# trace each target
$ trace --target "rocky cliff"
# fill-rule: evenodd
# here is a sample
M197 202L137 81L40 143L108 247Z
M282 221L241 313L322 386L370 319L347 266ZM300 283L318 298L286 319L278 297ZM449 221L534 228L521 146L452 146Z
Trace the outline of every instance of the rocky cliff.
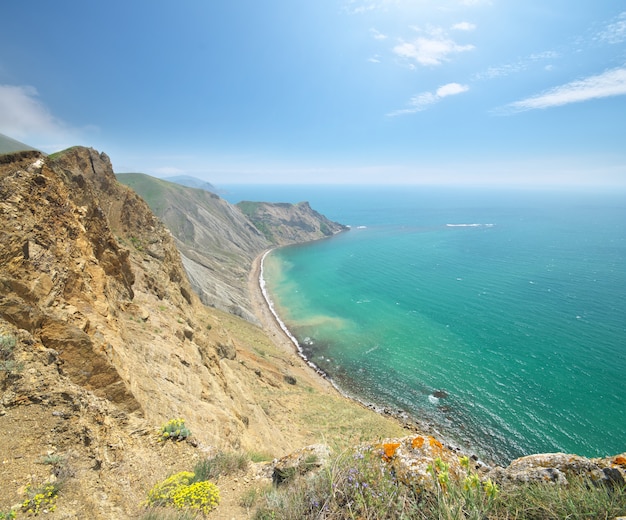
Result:
M60 454L71 462L72 484L66 491L62 518L135 518L148 488L177 468L189 470L199 455L220 449L237 449L278 455L319 438L325 428L317 418L336 407L351 423L376 423L375 432L398 430L390 421L384 421L324 389L292 352L280 351L260 329L236 317L205 307L191 288L173 236L136 193L116 180L108 156L79 146L48 157L36 152L16 153L0 163L0 424L4 439L0 445L1 512L23 499L24 485L49 478L50 468L38 463L47 456ZM160 425L175 417L184 417L193 434L195 448L187 443L161 446L155 433ZM260 236L248 223L251 238ZM194 238L211 230L194 230ZM257 248L266 244L259 238ZM346 424L338 415L337 424Z
M254 258L267 248L324 238L347 228L331 221L311 208L308 203L292 204L277 204L258 202L248 202L232 205L214 193L203 189L198 189L136 173L117 175L118 180L131 188L147 201L153 211L172 233L192 286L204 303L242 317L254 323L259 323L252 310L246 282Z

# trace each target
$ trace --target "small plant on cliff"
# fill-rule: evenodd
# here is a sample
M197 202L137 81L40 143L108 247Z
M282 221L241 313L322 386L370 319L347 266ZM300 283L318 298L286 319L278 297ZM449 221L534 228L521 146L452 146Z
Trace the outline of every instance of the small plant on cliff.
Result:
M172 419L162 426L160 432L160 440L163 441L170 439L172 440L179 441L183 440L190 436L191 436L191 431L186 427L184 419L179 418L177 419Z
M21 507L23 512L34 515L38 515L43 512L46 513L54 511L56 507L56 500L58 495L59 487L54 484L49 483L39 487L35 487L28 485L26 489L27 498L23 502Z
M205 514L218 506L220 498L219 490L215 484L205 480L196 480L196 475L191 472L181 472L173 475L161 482L156 484L149 492L145 505L149 507L171 507L178 510L183 510Z
M249 459L246 455L239 453L231 453L221 452L214 456L203 460L197 463L194 468L194 481L212 480L216 480L221 476L227 476L246 471L249 464Z
M23 370L23 365L14 360L14 351L16 344L16 338L11 335L2 335L0 338L0 372L5 372L8 374L12 374L20 372Z

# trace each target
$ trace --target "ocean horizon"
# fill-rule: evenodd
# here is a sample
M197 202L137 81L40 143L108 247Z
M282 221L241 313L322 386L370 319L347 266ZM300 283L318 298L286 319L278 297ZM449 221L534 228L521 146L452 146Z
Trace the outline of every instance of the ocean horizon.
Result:
M449 187L227 186L222 194L227 201L309 202L313 208L333 220L352 226L351 230L325 240L277 249L264 258L265 287L277 314L299 344L304 356L325 373L343 393L409 418L417 424L485 460L501 464L530 453L562 451L587 456L603 456L626 451L626 381L626 194L603 191L458 189Z

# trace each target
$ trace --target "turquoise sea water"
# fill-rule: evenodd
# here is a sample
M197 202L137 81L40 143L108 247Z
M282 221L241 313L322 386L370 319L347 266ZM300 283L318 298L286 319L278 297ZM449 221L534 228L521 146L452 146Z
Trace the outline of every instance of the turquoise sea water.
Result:
M626 451L626 193L504 192L443 188L227 187L226 200L309 201L313 207L330 218L352 226L351 230L327 240L275 250L265 260L264 276L276 310L300 344L306 356L349 395L403 413L432 428L452 442L500 464L527 453L561 451L596 457Z

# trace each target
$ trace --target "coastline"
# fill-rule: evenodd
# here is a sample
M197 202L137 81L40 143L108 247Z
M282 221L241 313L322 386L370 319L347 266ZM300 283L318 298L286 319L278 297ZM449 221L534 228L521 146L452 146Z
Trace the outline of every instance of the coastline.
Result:
M276 314L264 290L264 281L262 277L262 263L266 255L270 253L274 248L261 252L253 261L248 280L248 289L252 310L260 322L261 326L272 340L280 349L289 354L296 354L305 369L314 375L313 380L319 388L327 391L331 389L346 398L346 396L336 388L324 373L300 354L297 341L291 334Z
M265 281L263 277L263 260L274 248L261 252L253 261L248 281L249 293L253 311L261 323L261 327L265 330L277 346L289 354L295 354L304 369L313 375L313 380L319 389L334 393L379 415L393 419L400 426L410 432L422 435L431 435L436 437L440 440L451 450L470 454L475 450L461 447L456 443L451 441L433 424L422 422L411 417L402 410L395 410L359 399L342 390L331 378L304 355L297 340L291 333L274 310L272 303L265 290Z

